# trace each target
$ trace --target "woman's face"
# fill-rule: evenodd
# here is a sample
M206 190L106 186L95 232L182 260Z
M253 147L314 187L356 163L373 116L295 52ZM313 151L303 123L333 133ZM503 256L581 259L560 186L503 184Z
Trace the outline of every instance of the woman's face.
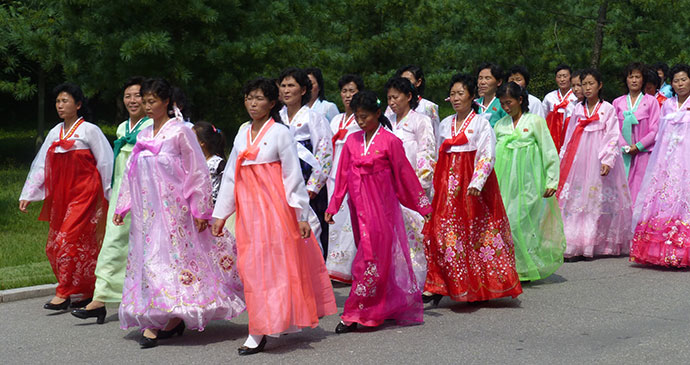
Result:
M77 115L77 111L81 108L81 103L76 103L72 95L64 91L60 92L56 98L55 105L57 113L60 119L67 120L71 120L76 119Z
M410 109L410 102L412 97L411 93L406 94L394 88L389 88L387 95L388 104L393 112L397 114L403 113Z
M142 103L142 98L140 94L140 85L135 84L126 88L123 95L123 102L131 118L132 117L140 116L145 112Z
M501 106L507 114L508 114L514 119L520 116L522 112L521 105L522 97L516 98L507 94L499 98L500 100Z
M526 84L526 80L524 76L520 73L515 73L511 75L510 75L508 79L508 82L514 82L516 83L523 88L525 88Z
M637 70L633 70L627 75L626 82L627 86L629 90L629 92L633 93L637 93L641 91L643 86L643 77L641 71Z
M688 74L684 71L679 71L681 72L677 72L673 75L672 84L673 89L679 98L683 98L687 97L690 93L690 78Z
M586 75L582 80L582 85L584 97L588 99L598 98L599 90L604 86L600 82L595 79L593 75Z
M310 74L308 74L308 76L310 80L312 85L311 92L311 100L315 100L319 98L320 89L317 81L314 75Z
M578 100L583 100L584 98L584 94L583 92L581 80L579 76L575 76L571 78L571 86L573 94L574 95L576 96Z
M401 77L408 79L415 87L415 88L419 88L421 85L422 79L420 79L418 80L413 73L409 71L406 71L401 74Z
M572 87L571 78L571 72L566 69L562 69L557 72L555 77L557 85L558 85L559 89L564 90L570 89Z
M379 125L379 119L381 112L380 110L373 112L367 110L360 108L354 112L356 121L360 128L366 132L371 132L377 129Z
M473 95L471 95L469 91L463 83L457 81L452 87L450 91L450 101L456 113L463 113L468 112L471 107L473 100Z
M167 110L169 102L169 99L163 100L156 95L152 93L148 93L143 96L143 100L144 106L147 116L155 120L162 120L168 117Z
M501 84L502 81L496 79L492 74L490 68L485 68L479 72L478 79L478 96L483 97L486 95L493 95Z
M357 85L353 82L349 82L342 87L340 91L340 94L343 105L347 108L349 108L350 103L354 95L359 92Z
M275 101L271 101L266 97L261 89L256 89L249 92L249 94L245 95L245 107L250 117L254 121L262 121L267 120L271 110L275 106L276 102Z
M306 94L306 87L300 86L293 76L287 76L281 81L279 90L283 103L289 107L292 106L297 106L301 105L302 96Z

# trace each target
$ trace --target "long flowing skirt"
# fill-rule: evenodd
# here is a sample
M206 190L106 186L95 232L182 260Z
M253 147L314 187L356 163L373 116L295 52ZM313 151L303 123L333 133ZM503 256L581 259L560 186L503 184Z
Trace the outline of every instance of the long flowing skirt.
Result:
M442 152L436 166L434 180L435 192L432 217L424 229L428 268L424 290L449 297L457 301L480 301L509 296L516 297L523 292L515 267L515 254L509 225L500 194L497 180L493 171L489 176L479 197L467 196L467 190L473 174L475 151L448 154Z
M242 278L249 317L249 333L253 335L267 335L293 331L300 328L318 326L319 318L337 312L333 291L319 246L313 234L307 239L301 238L294 208L288 206L282 179L282 169L279 162L241 166L237 172L236 189L237 206L236 217L236 227L239 267L239 271Z
M47 256L58 282L55 295L66 298L72 296L79 300L92 297L96 279L94 273L104 234L106 214L108 203L104 196L100 175L96 166L96 161L90 150L84 149L60 153L48 153L46 164L46 198L39 219L48 222L50 227L46 250Z
M349 211L348 198L346 197L338 212L333 216L334 224L329 227L329 239L326 266L331 279L346 283L352 283L351 267L357 250Z

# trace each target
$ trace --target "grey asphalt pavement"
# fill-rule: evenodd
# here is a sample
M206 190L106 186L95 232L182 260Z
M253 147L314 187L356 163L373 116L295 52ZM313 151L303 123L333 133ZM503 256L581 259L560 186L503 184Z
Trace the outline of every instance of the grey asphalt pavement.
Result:
M500 299L476 305L457 303L445 298L437 309L427 304L424 325L402 327L390 322L375 330L337 335L333 331L339 320L335 315L324 318L319 327L269 340L264 353L240 358L236 351L247 335L247 318L246 313L232 321L213 321L204 332L186 331L183 336L159 342L158 348L141 350L138 345L139 330L119 330L116 306L110 307L106 324L97 326L94 319L82 321L66 313L49 313L41 307L50 297L38 298L0 304L0 364L7 364L210 364L237 363L256 364L279 363L322 364L478 364L497 363L520 364L580 364L591 363L614 364L690 364L690 272L686 270L656 269L631 264L626 258L605 258L587 262L567 263L553 275L545 280L524 285L524 293L516 299ZM341 286L334 289L341 310L350 288Z

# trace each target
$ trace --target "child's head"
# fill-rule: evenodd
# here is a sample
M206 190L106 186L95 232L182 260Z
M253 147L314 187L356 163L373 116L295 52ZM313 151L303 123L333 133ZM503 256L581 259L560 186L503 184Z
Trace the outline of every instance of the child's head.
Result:
M511 82L503 85L498 89L496 95L499 99L502 107L506 113L515 118L528 111L529 109L529 104L527 91L515 82Z
M356 121L360 128L366 132L370 132L376 129L381 124L382 124L389 129L392 129L390 122L383 114L381 111L381 103L377 96L373 91L367 90L363 90L354 95L350 104L351 107L355 115Z
M225 156L225 137L222 131L209 122L199 121L193 127L200 145L203 151L206 156L215 155L224 158Z
M409 79L397 76L399 77L393 77L388 80L385 85L387 96L388 104L393 112L397 114L398 113L403 112L408 109L415 109L418 105L418 96L417 91L413 86Z

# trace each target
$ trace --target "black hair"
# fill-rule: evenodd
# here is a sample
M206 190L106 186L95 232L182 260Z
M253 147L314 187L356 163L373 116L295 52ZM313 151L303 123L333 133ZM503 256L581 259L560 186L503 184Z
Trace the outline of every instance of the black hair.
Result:
M554 73L554 75L563 70L567 70L571 76L572 77L573 72L570 66L566 64L558 64L560 65L556 66Z
M319 87L319 96L318 96L321 100L325 99L324 82L322 72L319 68L312 67L314 68L309 68L305 69L305 71L308 75L312 75L316 79L318 87Z
M450 83L449 88L449 94L450 91L456 83L461 83L467 90L470 95L473 99L477 92L477 81L475 77L469 74L459 73L453 76ZM473 100L472 105L472 109L476 112L480 111L479 110L479 105Z
M627 83L627 77L632 74L633 71L639 71L642 76L642 92L644 92L644 87L646 84L648 79L645 70L647 68L643 63L637 62L631 62L626 65L623 72L622 78L625 89L629 92L629 89Z
M375 92L368 90L363 90L354 95L350 103L351 109L356 113L357 109L361 109L369 112L376 113L376 111L380 111L380 115L378 119L379 123L381 124L390 130L392 130L392 126L391 123L381 110L381 104L379 99Z
M78 85L71 83L62 83L55 87L53 90L54 97L57 98L60 93L65 92L71 96L74 100L75 104L81 103L80 107L77 111L77 115L83 118L87 121L91 119L91 115L90 110L88 103L88 99L84 95L83 91Z
M209 152L214 155L221 157L223 160L218 167L219 172L223 171L226 163L225 158L225 151L226 139L224 133L209 122L204 121L200 121L195 123L192 129L194 130L199 141L201 144L203 142Z
M122 90L123 94L125 90L131 86L136 85L137 85L141 86L144 81L145 81L144 77L140 76L133 76L128 79L124 84L122 88Z
M523 88L515 82L510 82L504 84L500 86L496 93L496 97L500 98L506 96L511 97L519 101L522 96L521 109L524 114L529 111L529 105L528 94L525 88Z
M345 75L344 75L339 79L338 84L339 89L341 89L346 85L351 82L355 83L359 92L365 89L365 85L363 80L361 76L354 74L347 74Z
M662 83L661 78L659 77L657 72L651 67L645 67L643 73L645 81L645 87L647 83L651 83L655 85L655 89L659 89L661 87Z
M664 78L662 80L662 84L667 79L668 79L671 74L669 74L669 66L664 62L658 62L652 65L652 66L655 72L661 69L664 74Z
M305 105L309 102L311 98L311 94L312 84L309 78L307 73L302 69L292 67L284 70L280 73L278 80L281 84L283 80L288 77L293 77L300 87L306 89L305 93L301 99L301 106Z
M583 70L579 69L581 70L576 70L571 73L571 79L575 77L581 78L581 77Z
M685 74L690 77L690 66L687 64L675 64L671 69L669 74L671 81L671 85L673 79L676 73L683 72L687 73ZM674 96L676 95L676 91L672 88L673 97Z
M283 105L279 100L279 91L275 79L269 79L262 77L260 77L249 81L243 86L242 92L245 97L255 90L261 90L266 98L270 101L275 101L275 105L271 110L269 114L274 120L277 123L282 123L280 115L280 111Z
M418 95L423 96L425 89L425 79L423 71L419 66L414 65L410 64L400 68L396 71L395 76L401 76L405 72L409 72L413 74L416 80L422 80L418 88L417 86Z
M493 77L497 80L503 80L504 75L503 70L500 65L493 63L488 62L484 62L479 65L479 66L476 71L477 77L482 70L486 69L490 69L490 71Z
M588 68L583 70L582 69L580 77L582 82L584 82L584 78L587 76L592 76L601 86L602 82L602 79L601 74L597 69L593 68ZM598 92L598 98L603 100L602 96L602 92L603 88L600 88ZM583 103L583 104L587 102L586 97Z
M409 103L410 109L415 110L419 102L418 98L418 94L416 88L412 85L411 81L403 77L399 76L395 76L386 81L385 88L386 92L392 88L397 90L402 93L406 95L410 94L411 98Z
M530 79L530 75L529 72L526 67L519 65L513 65L508 71L505 75L505 82L508 82L509 77L515 74L519 74L522 75L525 81L525 88L527 88L529 84Z
M176 101L174 97L178 96L174 94L173 88L167 80L159 78L153 79L148 79L143 82L141 86L140 93L143 96L150 93L150 94L154 95L163 101L167 99L169 101L167 107L167 112L169 117L174 117L174 109L173 107Z
M182 114L184 119L190 119L190 104L186 95L181 88L177 87L173 87L173 99L176 105Z

